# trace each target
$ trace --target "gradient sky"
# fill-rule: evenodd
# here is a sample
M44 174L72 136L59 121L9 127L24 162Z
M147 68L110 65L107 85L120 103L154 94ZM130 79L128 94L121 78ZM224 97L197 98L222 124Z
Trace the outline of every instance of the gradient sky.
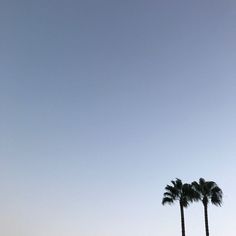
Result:
M197 1L155 0L109 0L1 0L0 15L1 42L0 67L0 129L0 234L6 236L167 236L180 235L180 217L178 205L162 207L161 200L165 185L177 177L188 183L201 177L217 182L224 192L224 204L221 209L210 205L209 212L210 232L215 236L235 236L236 189L234 185L236 174L236 2L232 0ZM192 236L204 235L203 207L199 202L186 210L186 232Z

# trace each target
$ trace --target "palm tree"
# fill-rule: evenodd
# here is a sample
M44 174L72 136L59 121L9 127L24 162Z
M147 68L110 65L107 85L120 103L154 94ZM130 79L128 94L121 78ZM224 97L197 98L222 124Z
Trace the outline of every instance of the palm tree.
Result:
M196 196L198 201L202 201L204 208L205 228L206 232L206 236L209 236L209 232L208 215L208 205L210 201L213 205L220 206L221 206L222 202L223 193L222 191L215 182L211 181L205 181L205 179L204 178L200 178L198 183L195 181L191 184Z
M172 204L176 201L180 202L179 203L181 216L181 222L182 236L185 236L185 227L184 212L184 208L188 206L190 202L192 202L194 198L194 196L193 194L195 193L192 189L190 184L183 184L181 180L177 178L176 178L175 182L174 180L171 181L172 185L167 185L165 188L166 192L164 194L164 198L163 196L162 203L163 205L168 204Z

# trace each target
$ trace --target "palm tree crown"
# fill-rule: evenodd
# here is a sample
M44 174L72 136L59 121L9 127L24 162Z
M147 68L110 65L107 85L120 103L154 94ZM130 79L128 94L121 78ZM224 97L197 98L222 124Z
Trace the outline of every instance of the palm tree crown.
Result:
M171 180L172 186L168 184L165 188L166 192L165 191L164 196L162 202L163 205L168 204L172 204L176 201L180 201L179 202L183 207L187 207L191 201L192 202L195 199L194 192L191 187L191 185L186 183L184 185L180 179L179 180L177 177L175 181Z
M199 182L194 181L192 184L192 188L194 189L196 193L194 194L197 196L198 200L202 201L204 205L208 205L209 201L210 202L214 205L219 206L221 206L222 203L223 193L222 191L215 182L211 181L205 181L205 179L200 177Z

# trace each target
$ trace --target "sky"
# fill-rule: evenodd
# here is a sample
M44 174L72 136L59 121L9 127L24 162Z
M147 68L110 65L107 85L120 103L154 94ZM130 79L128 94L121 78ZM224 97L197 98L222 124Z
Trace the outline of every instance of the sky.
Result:
M215 1L118 0L30 0L1 0L0 14L1 44L0 66L0 234L6 236L164 236L181 235L180 224L180 214L178 204L171 206L161 206L165 186L178 176L184 182L191 182L202 177L216 182L224 191L224 202L222 207L209 206L210 233L215 236L235 236L234 221L236 209L235 201L236 189L231 185L235 182L236 154L236 66L236 2L232 0ZM193 203L186 211L186 233L193 236L204 235L203 206L199 203Z

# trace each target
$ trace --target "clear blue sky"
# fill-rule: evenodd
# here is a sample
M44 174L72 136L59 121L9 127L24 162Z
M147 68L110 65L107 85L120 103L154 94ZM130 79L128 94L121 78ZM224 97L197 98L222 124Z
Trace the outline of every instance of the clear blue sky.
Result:
M209 212L210 229L213 236L235 235L236 190L232 185L235 181L236 153L236 1L200 1L106 0L34 0L30 1L2 0L0 9L1 43L0 66L0 103L1 107L0 138L0 234L6 236L165 236L180 235L180 221L178 205L163 208L161 201L165 185L177 176L187 183L202 177L216 181L225 193L223 208L210 207ZM186 230L190 236L204 235L203 210L201 204L195 204L186 211Z

